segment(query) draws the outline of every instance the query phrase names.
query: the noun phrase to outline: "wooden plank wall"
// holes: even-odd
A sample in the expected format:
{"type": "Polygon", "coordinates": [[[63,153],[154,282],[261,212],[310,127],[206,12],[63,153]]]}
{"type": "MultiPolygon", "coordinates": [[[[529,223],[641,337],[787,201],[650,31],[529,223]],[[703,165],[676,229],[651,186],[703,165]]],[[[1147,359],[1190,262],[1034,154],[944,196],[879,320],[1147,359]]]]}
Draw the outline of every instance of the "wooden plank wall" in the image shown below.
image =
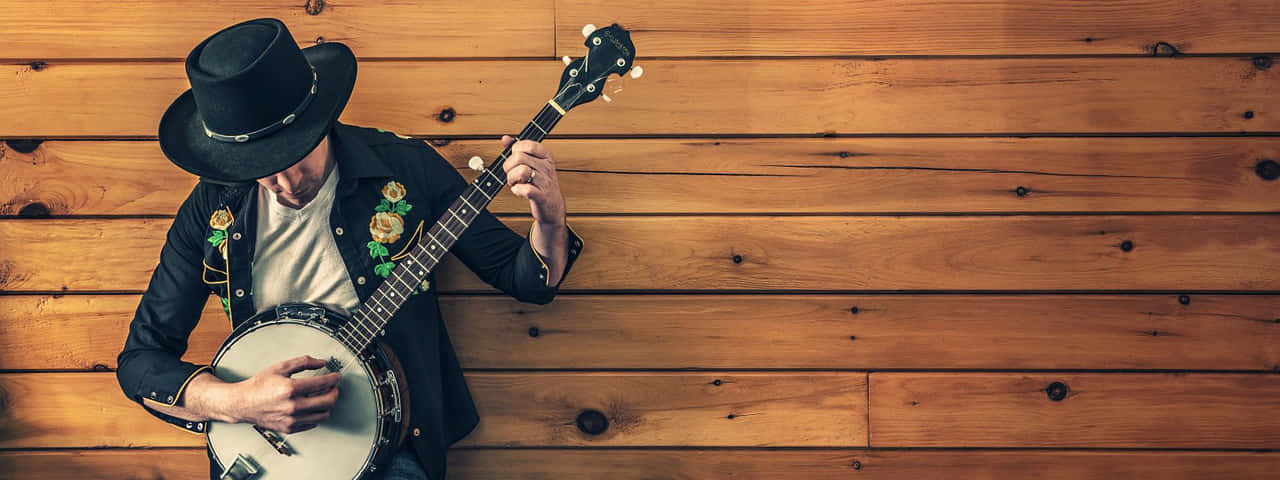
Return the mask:
{"type": "MultiPolygon", "coordinates": [[[[345,41],[362,60],[356,91],[342,120],[430,140],[463,171],[470,155],[493,156],[498,136],[521,127],[554,89],[562,55],[582,55],[581,25],[619,23],[632,30],[644,78],[610,83],[613,100],[574,109],[547,142],[556,154],[572,222],[589,244],[555,303],[522,305],[489,289],[454,260],[441,267],[442,307],[483,418],[480,428],[450,452],[450,478],[791,479],[878,478],[1262,478],[1280,469],[1280,66],[1280,4],[1272,0],[1021,0],[689,1],[603,0],[93,2],[0,0],[0,431],[0,478],[205,478],[202,439],[159,424],[122,396],[110,371],[176,206],[195,180],[167,163],[155,141],[156,123],[168,102],[187,87],[181,60],[197,41],[231,23],[266,15],[284,19],[302,45],[345,41]],[[610,421],[598,435],[578,430],[573,419],[593,409],[610,421]]],[[[230,327],[210,303],[187,358],[206,362],[230,327]]],[[[528,226],[527,204],[504,196],[490,207],[519,232],[528,226]]]]}

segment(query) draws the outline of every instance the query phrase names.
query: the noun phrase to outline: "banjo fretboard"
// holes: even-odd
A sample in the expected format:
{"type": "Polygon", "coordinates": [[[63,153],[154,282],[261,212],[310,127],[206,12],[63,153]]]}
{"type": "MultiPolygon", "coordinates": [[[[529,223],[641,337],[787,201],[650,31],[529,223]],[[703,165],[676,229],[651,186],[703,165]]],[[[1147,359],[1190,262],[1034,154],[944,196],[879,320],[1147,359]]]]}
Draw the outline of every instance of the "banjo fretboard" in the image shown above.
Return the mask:
{"type": "MultiPolygon", "coordinates": [[[[458,197],[430,229],[422,235],[416,245],[390,273],[386,279],[352,315],[353,321],[342,328],[339,337],[355,351],[361,351],[380,335],[388,322],[412,293],[432,271],[477,216],[505,187],[507,176],[502,167],[510,152],[509,145],[458,197]]],[[[518,136],[517,140],[530,139],[536,141],[542,141],[563,116],[563,110],[549,101],[518,136]]]]}

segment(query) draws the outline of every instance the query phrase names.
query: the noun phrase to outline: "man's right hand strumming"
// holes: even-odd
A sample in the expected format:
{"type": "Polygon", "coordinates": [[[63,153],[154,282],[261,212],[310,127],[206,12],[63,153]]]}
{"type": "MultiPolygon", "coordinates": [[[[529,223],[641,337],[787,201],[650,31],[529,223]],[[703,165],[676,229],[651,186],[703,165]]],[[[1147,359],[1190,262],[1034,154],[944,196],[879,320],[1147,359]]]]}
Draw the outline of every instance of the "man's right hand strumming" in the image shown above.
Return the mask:
{"type": "Polygon", "coordinates": [[[148,406],[164,413],[193,421],[214,420],[231,423],[250,423],[266,429],[286,434],[308,430],[328,419],[337,399],[340,374],[335,372],[312,377],[290,378],[298,372],[323,368],[326,361],[310,356],[300,356],[273,364],[247,379],[232,383],[222,381],[209,372],[203,372],[193,378],[183,393],[182,407],[170,407],[152,404],[148,406]]]}

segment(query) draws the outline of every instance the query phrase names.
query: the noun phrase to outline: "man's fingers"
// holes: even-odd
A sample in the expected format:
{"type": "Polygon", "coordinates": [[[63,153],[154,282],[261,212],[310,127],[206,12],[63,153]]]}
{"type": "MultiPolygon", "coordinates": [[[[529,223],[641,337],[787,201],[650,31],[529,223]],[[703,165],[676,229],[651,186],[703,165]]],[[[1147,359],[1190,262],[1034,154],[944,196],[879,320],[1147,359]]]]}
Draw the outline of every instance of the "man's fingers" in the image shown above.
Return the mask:
{"type": "Polygon", "coordinates": [[[304,396],[327,391],[338,383],[341,375],[337,372],[333,372],[328,374],[312,377],[292,379],[295,395],[304,396]]]}
{"type": "Polygon", "coordinates": [[[331,409],[335,404],[340,391],[337,388],[329,390],[326,394],[308,397],[299,397],[295,400],[295,415],[302,413],[322,412],[331,409]]]}
{"type": "Polygon", "coordinates": [[[273,366],[274,370],[286,376],[289,376],[300,371],[319,368],[325,365],[325,361],[308,355],[304,355],[282,361],[273,366]]]}
{"type": "Polygon", "coordinates": [[[541,143],[526,139],[518,142],[512,146],[512,150],[525,153],[531,156],[543,159],[549,158],[550,154],[549,149],[541,143]]]}
{"type": "Polygon", "coordinates": [[[501,142],[503,149],[506,149],[506,147],[515,141],[515,138],[508,135],[502,135],[501,142]]]}

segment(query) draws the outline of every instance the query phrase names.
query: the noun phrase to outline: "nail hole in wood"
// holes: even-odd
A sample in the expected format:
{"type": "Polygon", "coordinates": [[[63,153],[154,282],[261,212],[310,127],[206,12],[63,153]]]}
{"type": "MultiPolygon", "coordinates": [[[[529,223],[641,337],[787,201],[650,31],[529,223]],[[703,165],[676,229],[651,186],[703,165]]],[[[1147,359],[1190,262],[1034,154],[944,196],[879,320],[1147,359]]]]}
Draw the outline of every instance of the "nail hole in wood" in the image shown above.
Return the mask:
{"type": "Polygon", "coordinates": [[[1191,301],[1188,295],[1180,295],[1178,298],[1178,302],[1183,305],[1188,305],[1191,301]]]}

